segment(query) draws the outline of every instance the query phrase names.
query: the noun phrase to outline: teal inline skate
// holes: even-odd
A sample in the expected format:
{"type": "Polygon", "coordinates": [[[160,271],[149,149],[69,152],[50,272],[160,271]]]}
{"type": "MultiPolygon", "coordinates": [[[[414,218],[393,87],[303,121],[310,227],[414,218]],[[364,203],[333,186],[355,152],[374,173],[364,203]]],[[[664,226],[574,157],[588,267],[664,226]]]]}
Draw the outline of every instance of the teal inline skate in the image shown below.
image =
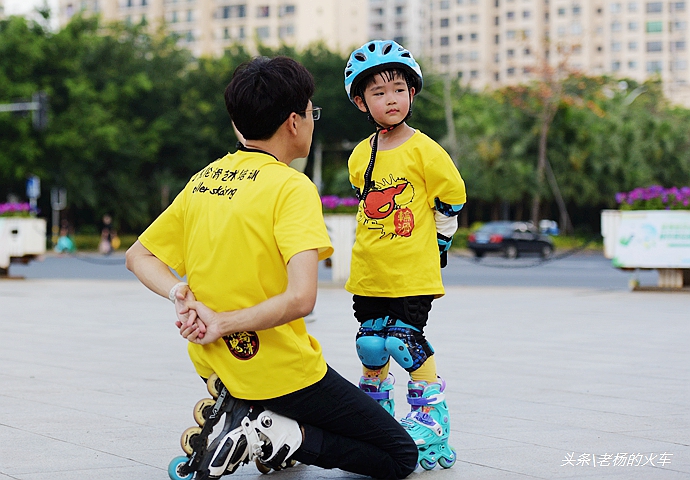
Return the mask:
{"type": "Polygon", "coordinates": [[[438,383],[419,382],[409,381],[408,386],[408,394],[407,399],[412,409],[405,418],[401,419],[401,424],[415,441],[419,450],[418,463],[426,470],[432,470],[437,464],[444,468],[449,468],[453,466],[456,460],[456,452],[448,443],[450,431],[450,420],[444,392],[446,384],[440,377],[438,383]]]}
{"type": "Polygon", "coordinates": [[[359,388],[372,398],[378,402],[391,416],[395,416],[395,403],[393,391],[395,380],[394,376],[389,373],[386,379],[382,381],[377,377],[372,377],[362,376],[359,383],[359,388]]]}

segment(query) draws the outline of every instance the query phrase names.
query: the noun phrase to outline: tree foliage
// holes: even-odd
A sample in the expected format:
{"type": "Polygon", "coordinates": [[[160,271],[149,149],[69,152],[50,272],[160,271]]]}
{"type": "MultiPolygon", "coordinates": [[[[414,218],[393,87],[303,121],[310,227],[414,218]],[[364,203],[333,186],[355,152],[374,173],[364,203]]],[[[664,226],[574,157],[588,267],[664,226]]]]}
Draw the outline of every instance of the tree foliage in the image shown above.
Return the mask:
{"type": "MultiPolygon", "coordinates": [[[[195,171],[234,148],[235,139],[224,105],[223,92],[237,66],[251,57],[241,46],[232,47],[221,58],[194,58],[163,31],[151,33],[145,26],[103,25],[97,19],[76,17],[64,28],[54,34],[39,24],[14,16],[0,22],[0,103],[28,101],[34,92],[45,91],[50,97],[49,126],[41,132],[33,129],[30,114],[0,113],[0,199],[13,195],[24,198],[24,183],[31,174],[42,178],[43,194],[38,203],[44,214],[50,210],[49,188],[62,187],[68,191],[68,216],[77,226],[95,224],[104,212],[112,213],[121,231],[139,232],[161,211],[195,171]]],[[[443,79],[425,71],[423,92],[416,96],[410,125],[432,136],[448,149],[466,181],[472,220],[485,220],[497,214],[499,205],[510,206],[512,216],[525,216],[530,201],[537,192],[547,205],[553,201],[550,191],[537,181],[540,129],[535,114],[547,98],[556,98],[547,135],[547,157],[569,211],[588,212],[604,207],[615,207],[615,193],[656,184],[668,187],[690,184],[690,110],[669,106],[658,83],[573,75],[560,80],[558,96],[550,96],[543,83],[506,88],[491,92],[471,91],[453,82],[449,92],[443,79]],[[452,132],[446,120],[447,106],[452,114],[452,132]]],[[[324,44],[314,44],[301,52],[289,47],[260,50],[266,56],[286,55],[301,61],[314,75],[317,88],[312,102],[323,108],[322,118],[315,126],[314,139],[324,145],[325,193],[349,192],[346,169],[347,150],[342,143],[361,140],[374,131],[364,115],[350,103],[343,89],[343,72],[347,57],[328,50],[324,44]]]]}

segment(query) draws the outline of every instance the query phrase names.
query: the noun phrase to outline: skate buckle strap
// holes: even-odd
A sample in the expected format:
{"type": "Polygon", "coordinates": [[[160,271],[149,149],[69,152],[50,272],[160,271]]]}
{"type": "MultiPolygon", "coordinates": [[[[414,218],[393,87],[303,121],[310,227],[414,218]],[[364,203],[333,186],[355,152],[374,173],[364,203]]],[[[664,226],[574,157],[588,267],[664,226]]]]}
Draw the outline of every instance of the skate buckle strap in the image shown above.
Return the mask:
{"type": "Polygon", "coordinates": [[[440,403],[445,400],[445,393],[439,393],[435,395],[427,398],[421,397],[412,397],[408,395],[407,398],[408,403],[412,406],[423,406],[436,404],[440,403]]]}
{"type": "Polygon", "coordinates": [[[419,411],[410,412],[405,419],[409,419],[418,424],[431,430],[438,436],[443,436],[443,431],[442,426],[427,413],[419,411]]]}
{"type": "Polygon", "coordinates": [[[250,461],[254,460],[257,457],[261,458],[262,451],[262,447],[264,443],[261,439],[260,441],[257,430],[251,427],[251,422],[248,416],[245,416],[242,421],[241,425],[244,433],[247,439],[249,450],[250,461]]]}
{"type": "Polygon", "coordinates": [[[391,390],[386,390],[388,391],[372,392],[364,392],[373,399],[378,401],[379,400],[387,400],[391,398],[391,390]]]}

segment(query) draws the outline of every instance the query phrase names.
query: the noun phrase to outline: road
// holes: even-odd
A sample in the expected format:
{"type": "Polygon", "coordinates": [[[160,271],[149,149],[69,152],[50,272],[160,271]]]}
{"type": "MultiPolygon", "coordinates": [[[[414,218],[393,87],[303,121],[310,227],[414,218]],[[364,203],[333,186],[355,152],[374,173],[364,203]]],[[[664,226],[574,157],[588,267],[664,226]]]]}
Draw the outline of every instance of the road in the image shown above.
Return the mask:
{"type": "MultiPolygon", "coordinates": [[[[510,260],[499,257],[486,257],[478,261],[465,252],[461,251],[450,256],[448,265],[443,271],[444,283],[448,286],[508,286],[531,287],[559,287],[627,290],[629,281],[633,274],[613,268],[610,261],[598,253],[580,253],[568,256],[562,251],[552,260],[542,262],[538,257],[529,257],[510,260]]],[[[61,256],[48,253],[43,260],[31,262],[27,265],[11,265],[10,272],[11,276],[33,279],[91,279],[114,280],[135,280],[135,276],[124,268],[124,254],[106,256],[90,253],[82,253],[72,256],[61,256]]],[[[655,271],[643,271],[638,273],[641,285],[654,286],[657,282],[657,275],[655,271]]],[[[330,278],[330,270],[321,262],[319,277],[322,282],[328,282],[330,278]]]]}

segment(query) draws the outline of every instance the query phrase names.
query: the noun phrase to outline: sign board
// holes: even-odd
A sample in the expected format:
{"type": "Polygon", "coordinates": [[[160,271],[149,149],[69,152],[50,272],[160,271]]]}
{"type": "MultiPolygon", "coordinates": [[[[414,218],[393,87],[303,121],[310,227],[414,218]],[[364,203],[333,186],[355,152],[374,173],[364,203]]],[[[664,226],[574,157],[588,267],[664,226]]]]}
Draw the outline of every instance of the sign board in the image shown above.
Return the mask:
{"type": "Polygon", "coordinates": [[[26,185],[26,194],[28,198],[32,199],[36,199],[41,196],[40,187],[40,178],[34,175],[28,178],[26,185]]]}
{"type": "Polygon", "coordinates": [[[621,211],[620,220],[615,237],[613,265],[620,268],[690,268],[690,211],[666,210],[640,210],[636,211],[621,211]]]}

